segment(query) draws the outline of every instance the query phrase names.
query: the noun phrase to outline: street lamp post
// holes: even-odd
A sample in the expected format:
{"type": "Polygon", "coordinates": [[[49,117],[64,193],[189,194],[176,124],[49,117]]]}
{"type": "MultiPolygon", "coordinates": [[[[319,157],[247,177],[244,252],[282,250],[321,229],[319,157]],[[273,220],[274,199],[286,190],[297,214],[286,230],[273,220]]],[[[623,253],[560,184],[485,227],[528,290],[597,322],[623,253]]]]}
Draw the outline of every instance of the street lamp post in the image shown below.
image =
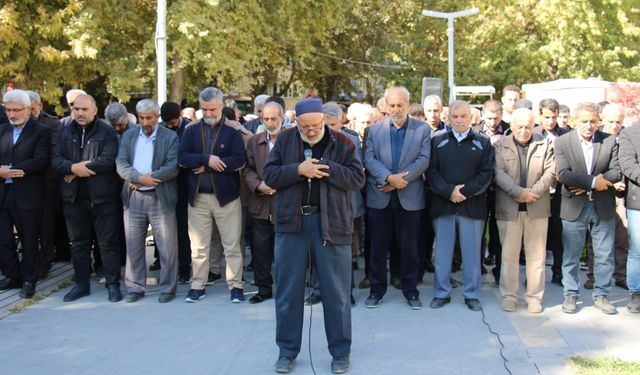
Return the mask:
{"type": "Polygon", "coordinates": [[[447,19],[448,23],[447,33],[448,35],[448,75],[449,97],[449,102],[453,101],[454,75],[454,19],[460,17],[472,15],[479,13],[479,8],[478,7],[456,12],[441,12],[429,10],[423,10],[422,15],[424,16],[447,19]]]}
{"type": "Polygon", "coordinates": [[[167,87],[166,76],[167,72],[166,53],[166,0],[158,0],[157,5],[157,18],[155,42],[156,42],[157,66],[157,76],[158,104],[161,105],[166,101],[167,95],[167,87]]]}

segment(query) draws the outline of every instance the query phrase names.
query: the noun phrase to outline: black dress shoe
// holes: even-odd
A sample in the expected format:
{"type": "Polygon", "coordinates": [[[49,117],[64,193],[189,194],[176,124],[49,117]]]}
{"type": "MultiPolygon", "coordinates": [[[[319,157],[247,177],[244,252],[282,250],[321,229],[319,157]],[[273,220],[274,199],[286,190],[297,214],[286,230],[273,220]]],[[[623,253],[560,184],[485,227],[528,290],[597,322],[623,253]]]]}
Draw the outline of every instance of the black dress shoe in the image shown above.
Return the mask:
{"type": "Polygon", "coordinates": [[[440,308],[449,303],[450,303],[451,299],[450,297],[444,298],[436,298],[434,297],[431,302],[430,305],[431,308],[440,308]]]}
{"type": "Polygon", "coordinates": [[[495,265],[495,257],[490,255],[484,259],[484,264],[488,266],[495,265]]]}
{"type": "Polygon", "coordinates": [[[22,288],[22,282],[18,279],[8,278],[8,277],[1,280],[0,281],[0,290],[18,289],[22,288]]]}
{"type": "Polygon", "coordinates": [[[432,261],[428,261],[426,264],[425,268],[426,272],[430,273],[434,273],[435,271],[435,267],[432,261]]]}
{"type": "Polygon", "coordinates": [[[402,288],[401,279],[398,277],[393,276],[393,277],[390,278],[390,283],[393,287],[397,289],[401,289],[402,288]]]}
{"type": "Polygon", "coordinates": [[[249,299],[249,303],[251,304],[255,304],[264,302],[265,300],[270,299],[272,298],[272,294],[264,294],[258,293],[249,299]]]}
{"type": "Polygon", "coordinates": [[[592,278],[587,278],[587,279],[583,285],[585,289],[592,289],[594,288],[595,280],[592,278]]]}
{"type": "Polygon", "coordinates": [[[130,303],[134,303],[138,301],[144,297],[144,293],[136,292],[129,292],[127,296],[126,302],[130,303]]]}
{"type": "Polygon", "coordinates": [[[112,284],[108,284],[110,285],[107,285],[108,297],[109,302],[118,302],[122,300],[123,299],[122,294],[120,290],[119,285],[112,284]]]}
{"type": "Polygon", "coordinates": [[[629,288],[625,279],[615,280],[615,285],[619,287],[624,289],[629,290],[629,288]]]}
{"type": "Polygon", "coordinates": [[[155,259],[155,261],[149,266],[149,270],[152,271],[156,271],[161,269],[160,261],[159,259],[155,259]]]}
{"type": "Polygon", "coordinates": [[[558,273],[554,273],[552,276],[551,283],[555,284],[562,287],[563,286],[562,279],[562,275],[558,273]]]}
{"type": "Polygon", "coordinates": [[[483,309],[479,300],[474,298],[468,298],[470,299],[465,299],[465,303],[470,310],[475,311],[479,311],[483,309]]]}
{"type": "Polygon", "coordinates": [[[322,296],[314,293],[304,300],[304,305],[309,306],[317,304],[321,302],[322,302],[322,296]]]}
{"type": "Polygon", "coordinates": [[[358,285],[358,289],[369,289],[371,286],[370,281],[366,276],[358,285]]]}
{"type": "Polygon", "coordinates": [[[65,302],[69,302],[74,301],[82,297],[90,295],[90,291],[88,286],[86,286],[79,284],[77,284],[64,296],[63,301],[65,302]]]}
{"type": "Polygon", "coordinates": [[[31,281],[25,281],[23,284],[22,289],[20,295],[21,298],[25,299],[29,299],[33,297],[35,293],[35,283],[31,281]]]}

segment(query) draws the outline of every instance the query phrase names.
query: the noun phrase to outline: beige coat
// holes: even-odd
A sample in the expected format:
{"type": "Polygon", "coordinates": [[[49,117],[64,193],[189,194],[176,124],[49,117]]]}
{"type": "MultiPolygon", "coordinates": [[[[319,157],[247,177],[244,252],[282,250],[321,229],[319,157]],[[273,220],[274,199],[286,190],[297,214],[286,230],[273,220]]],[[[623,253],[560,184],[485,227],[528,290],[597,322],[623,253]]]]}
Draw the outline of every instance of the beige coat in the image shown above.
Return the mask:
{"type": "MultiPolygon", "coordinates": [[[[501,220],[516,220],[520,204],[516,201],[524,189],[520,186],[520,162],[517,148],[512,134],[503,137],[494,144],[496,165],[494,180],[498,188],[496,194],[496,219],[501,220]]],[[[538,200],[527,204],[527,212],[530,219],[550,217],[550,197],[549,188],[556,182],[555,165],[552,141],[545,139],[539,134],[534,134],[527,155],[527,177],[526,186],[541,197],[538,200]]]]}

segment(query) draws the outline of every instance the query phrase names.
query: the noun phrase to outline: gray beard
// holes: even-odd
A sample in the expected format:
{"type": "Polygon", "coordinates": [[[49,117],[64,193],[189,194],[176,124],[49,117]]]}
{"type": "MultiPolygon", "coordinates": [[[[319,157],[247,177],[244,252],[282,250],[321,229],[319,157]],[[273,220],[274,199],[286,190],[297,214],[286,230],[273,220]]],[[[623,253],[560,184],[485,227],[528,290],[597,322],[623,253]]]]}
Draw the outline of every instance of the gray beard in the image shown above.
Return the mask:
{"type": "Polygon", "coordinates": [[[221,118],[209,118],[203,117],[203,121],[208,125],[212,125],[218,122],[221,118]]]}
{"type": "Polygon", "coordinates": [[[311,140],[306,137],[305,135],[300,132],[299,133],[301,137],[302,140],[308,144],[313,147],[313,146],[321,141],[324,136],[325,131],[325,127],[323,125],[322,130],[319,135],[315,140],[311,140]]]}

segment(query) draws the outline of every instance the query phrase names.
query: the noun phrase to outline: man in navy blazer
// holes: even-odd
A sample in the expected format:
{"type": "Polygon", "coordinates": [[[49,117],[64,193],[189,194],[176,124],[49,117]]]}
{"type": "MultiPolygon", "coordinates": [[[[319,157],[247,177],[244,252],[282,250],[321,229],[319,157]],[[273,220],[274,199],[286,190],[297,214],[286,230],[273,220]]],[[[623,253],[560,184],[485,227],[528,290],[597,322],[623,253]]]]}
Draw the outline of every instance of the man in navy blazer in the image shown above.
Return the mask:
{"type": "Polygon", "coordinates": [[[244,301],[242,273],[244,268],[240,243],[242,220],[242,210],[240,202],[240,177],[239,170],[244,166],[246,158],[244,144],[241,133],[232,127],[230,121],[221,116],[224,103],[223,93],[215,87],[207,87],[200,92],[199,101],[203,116],[199,122],[195,122],[186,127],[180,140],[178,162],[182,167],[190,169],[188,181],[189,204],[188,211],[188,229],[191,242],[192,270],[191,288],[185,300],[187,302],[196,302],[205,297],[205,287],[209,270],[209,256],[213,226],[216,226],[220,234],[226,262],[226,277],[232,304],[244,301]]]}
{"type": "Polygon", "coordinates": [[[369,228],[372,238],[370,265],[370,276],[371,286],[370,295],[364,304],[369,308],[378,307],[387,289],[386,266],[387,252],[391,243],[391,234],[394,230],[401,254],[402,291],[410,308],[419,310],[422,306],[417,288],[418,269],[420,265],[418,251],[418,234],[420,230],[420,210],[425,207],[424,183],[423,174],[429,166],[431,143],[431,132],[426,123],[408,117],[408,110],[410,103],[410,94],[404,86],[387,89],[384,95],[389,113],[389,117],[371,126],[368,133],[365,155],[365,166],[368,171],[366,204],[369,209],[369,228]]]}
{"type": "Polygon", "coordinates": [[[0,125],[0,269],[6,278],[0,281],[0,290],[22,287],[20,298],[31,298],[34,294],[39,272],[39,258],[38,241],[40,234],[42,210],[44,203],[45,172],[48,165],[51,145],[51,132],[48,127],[30,117],[31,100],[24,90],[13,90],[6,93],[3,97],[9,121],[0,125]],[[16,250],[13,231],[15,225],[23,247],[21,261],[16,250]]]}

